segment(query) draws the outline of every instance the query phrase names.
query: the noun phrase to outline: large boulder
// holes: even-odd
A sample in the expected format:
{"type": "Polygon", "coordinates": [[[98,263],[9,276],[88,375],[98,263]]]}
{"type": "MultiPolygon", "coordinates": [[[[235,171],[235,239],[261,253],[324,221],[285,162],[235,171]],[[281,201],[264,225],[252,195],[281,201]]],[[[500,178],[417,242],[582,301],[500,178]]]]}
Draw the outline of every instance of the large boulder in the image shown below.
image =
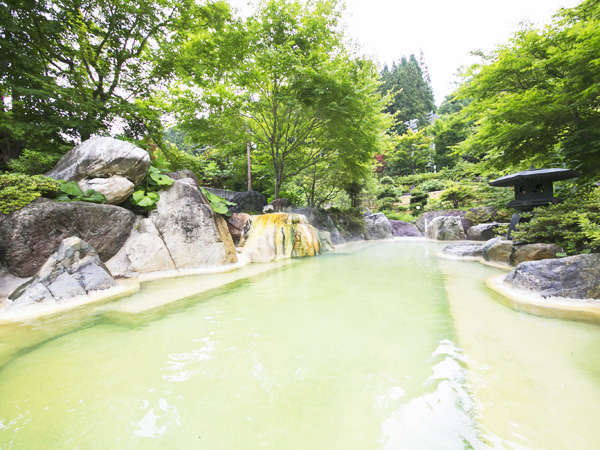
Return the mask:
{"type": "Polygon", "coordinates": [[[472,224],[472,222],[465,218],[466,212],[461,210],[438,210],[436,211],[431,211],[423,213],[417,220],[416,223],[417,228],[423,233],[425,234],[431,221],[437,217],[446,216],[454,216],[462,218],[461,222],[465,233],[472,224]]]}
{"type": "Polygon", "coordinates": [[[0,260],[12,274],[21,277],[29,277],[36,273],[52,253],[56,251],[63,240],[68,237],[78,236],[94,247],[101,259],[106,261],[116,254],[127,239],[135,221],[135,216],[132,212],[118,206],[78,202],[57,202],[44,199],[39,199],[25,207],[6,216],[0,218],[0,260]]]}
{"type": "Polygon", "coordinates": [[[150,157],[146,151],[130,143],[108,137],[93,137],[83,142],[64,155],[47,175],[55,179],[70,181],[77,181],[96,178],[107,178],[117,175],[123,176],[136,185],[144,179],[150,165],[150,157]]]}
{"type": "Polygon", "coordinates": [[[60,300],[87,294],[92,291],[107,289],[116,286],[116,282],[101,261],[99,256],[92,246],[78,237],[74,236],[64,239],[61,243],[57,251],[51,255],[33,278],[19,287],[7,297],[12,301],[12,306],[21,306],[41,301],[60,300]]]}
{"type": "Polygon", "coordinates": [[[478,225],[474,225],[468,228],[467,233],[467,239],[471,240],[482,241],[487,241],[497,236],[497,232],[496,231],[498,227],[505,224],[497,222],[490,223],[483,223],[478,225]]]}
{"type": "Polygon", "coordinates": [[[483,251],[483,256],[486,261],[495,262],[499,262],[505,264],[511,264],[511,260],[513,249],[513,242],[509,240],[504,240],[500,238],[495,238],[488,241],[484,244],[483,251]]]}
{"type": "Polygon", "coordinates": [[[511,264],[516,265],[526,261],[533,261],[551,258],[555,258],[557,254],[562,250],[556,244],[536,243],[535,244],[515,245],[511,257],[511,264]]]}
{"type": "Polygon", "coordinates": [[[370,240],[387,239],[392,237],[392,227],[390,223],[385,214],[381,213],[374,214],[368,215],[364,218],[366,226],[365,239],[370,240]]]}
{"type": "Polygon", "coordinates": [[[474,224],[479,224],[491,222],[494,222],[498,216],[498,212],[495,207],[487,206],[481,206],[479,207],[470,208],[466,213],[465,217],[470,220],[474,224]]]}
{"type": "Polygon", "coordinates": [[[517,288],[532,290],[544,296],[557,296],[581,299],[590,298],[600,299],[600,254],[589,254],[587,255],[579,255],[557,259],[547,259],[521,263],[505,277],[505,282],[517,288]]]}
{"type": "Polygon", "coordinates": [[[134,190],[134,183],[119,174],[108,178],[96,178],[83,180],[78,183],[83,192],[92,189],[104,195],[106,204],[121,204],[130,197],[134,190]]]}
{"type": "Polygon", "coordinates": [[[290,213],[273,213],[254,216],[248,238],[243,250],[252,262],[268,262],[283,258],[315,256],[321,252],[320,240],[318,232],[302,215],[290,213]]]}
{"type": "Polygon", "coordinates": [[[229,211],[232,213],[243,212],[254,213],[261,212],[267,203],[265,196],[259,192],[255,191],[249,191],[245,192],[239,192],[230,200],[236,204],[236,206],[232,206],[229,211]]]}
{"type": "Polygon", "coordinates": [[[466,237],[461,216],[437,216],[427,226],[426,236],[430,239],[443,240],[464,240],[466,237]]]}
{"type": "Polygon", "coordinates": [[[343,243],[344,239],[332,219],[327,213],[326,211],[316,208],[311,208],[308,207],[304,208],[298,208],[291,211],[292,213],[304,215],[309,223],[319,230],[326,231],[330,233],[331,244],[335,245],[343,243]]]}
{"type": "Polygon", "coordinates": [[[397,220],[389,220],[392,228],[392,235],[395,237],[422,237],[423,235],[415,225],[411,223],[397,220]]]}
{"type": "Polygon", "coordinates": [[[483,248],[484,244],[458,243],[460,244],[451,244],[444,247],[442,251],[445,254],[452,256],[461,257],[465,257],[478,258],[483,256],[483,248]]]}
{"type": "Polygon", "coordinates": [[[107,267],[113,276],[118,277],[124,277],[131,276],[137,273],[142,273],[166,270],[172,270],[176,268],[172,258],[163,240],[151,219],[149,218],[138,217],[138,218],[129,237],[123,246],[116,255],[106,262],[107,267]]]}
{"type": "Polygon", "coordinates": [[[215,214],[205,197],[195,185],[195,181],[189,178],[184,178],[176,181],[168,190],[160,192],[160,198],[155,209],[150,213],[150,217],[166,246],[177,269],[214,266],[236,262],[237,258],[234,245],[228,230],[226,222],[222,217],[215,214]]]}

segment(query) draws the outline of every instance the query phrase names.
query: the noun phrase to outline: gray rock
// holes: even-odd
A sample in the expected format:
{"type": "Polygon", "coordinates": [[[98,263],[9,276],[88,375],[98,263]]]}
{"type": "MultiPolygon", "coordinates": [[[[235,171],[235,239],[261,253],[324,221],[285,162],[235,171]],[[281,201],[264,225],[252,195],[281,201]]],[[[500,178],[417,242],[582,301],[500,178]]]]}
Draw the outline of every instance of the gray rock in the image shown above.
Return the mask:
{"type": "Polygon", "coordinates": [[[265,196],[259,192],[255,191],[239,192],[232,198],[232,202],[236,203],[236,206],[231,207],[230,210],[231,213],[242,212],[254,213],[263,211],[263,209],[267,203],[265,196]]]}
{"type": "Polygon", "coordinates": [[[236,262],[237,258],[233,242],[223,219],[215,215],[207,200],[189,178],[176,181],[168,190],[160,192],[160,199],[155,210],[151,212],[150,217],[165,245],[177,269],[185,268],[215,266],[236,262]]]}
{"type": "Polygon", "coordinates": [[[116,175],[108,178],[96,178],[83,180],[78,183],[80,187],[84,192],[89,189],[92,189],[104,195],[106,204],[118,204],[122,203],[130,197],[134,190],[134,184],[126,178],[120,175],[116,175]]]}
{"type": "Polygon", "coordinates": [[[51,283],[46,286],[54,298],[68,298],[86,294],[86,292],[82,285],[70,274],[66,272],[63,272],[51,283]]]}
{"type": "Polygon", "coordinates": [[[415,225],[411,223],[395,220],[389,220],[392,227],[392,235],[396,237],[422,237],[423,235],[415,225]]]}
{"type": "Polygon", "coordinates": [[[484,244],[476,244],[463,243],[459,244],[451,244],[444,247],[442,251],[444,253],[452,256],[463,257],[479,257],[483,256],[483,248],[484,244]]]}
{"type": "Polygon", "coordinates": [[[429,224],[434,218],[442,216],[456,216],[461,218],[462,220],[463,229],[465,233],[472,224],[472,222],[465,218],[466,212],[461,210],[439,210],[437,211],[431,211],[423,213],[417,220],[416,223],[417,228],[423,233],[425,234],[429,224]]]}
{"type": "Polygon", "coordinates": [[[39,270],[51,254],[57,250],[64,239],[71,236],[79,236],[95,248],[102,260],[106,261],[116,254],[127,239],[135,220],[135,216],[132,212],[118,206],[78,202],[57,202],[44,199],[39,199],[29,205],[0,219],[0,259],[12,274],[21,277],[30,277],[39,270]]]}
{"type": "Polygon", "coordinates": [[[508,240],[504,240],[500,238],[495,238],[488,241],[484,244],[483,251],[483,256],[486,261],[498,262],[506,264],[510,264],[513,250],[513,242],[508,240]]]}
{"type": "Polygon", "coordinates": [[[81,295],[97,290],[107,289],[116,285],[116,283],[92,246],[78,237],[74,236],[64,239],[61,243],[57,251],[51,255],[33,278],[16,289],[9,297],[13,306],[21,306],[35,302],[52,300],[56,301],[81,295]]]}
{"type": "Polygon", "coordinates": [[[150,157],[146,151],[130,143],[108,137],[93,137],[83,142],[64,155],[47,175],[55,179],[70,181],[79,181],[84,179],[101,178],[107,178],[118,174],[128,179],[136,185],[144,179],[150,165],[150,157]]]}
{"type": "Polygon", "coordinates": [[[502,225],[508,225],[503,223],[494,222],[490,223],[483,223],[478,225],[474,225],[470,227],[467,231],[467,239],[472,240],[483,241],[487,241],[497,236],[496,231],[497,228],[502,225]]]}
{"type": "Polygon", "coordinates": [[[515,245],[511,257],[511,264],[516,265],[528,261],[533,261],[551,258],[555,258],[557,254],[562,250],[556,244],[536,243],[535,244],[515,245]]]}
{"type": "Polygon", "coordinates": [[[590,254],[588,255],[579,255],[557,259],[547,259],[521,263],[505,277],[505,282],[517,288],[532,290],[544,296],[556,296],[580,299],[589,298],[600,299],[600,254],[590,254]]]}
{"type": "Polygon", "coordinates": [[[304,208],[300,208],[292,209],[291,213],[300,214],[305,216],[310,224],[319,230],[330,232],[330,237],[332,244],[337,245],[345,242],[345,241],[340,232],[331,218],[326,211],[316,208],[311,208],[308,207],[304,208]]]}
{"type": "Polygon", "coordinates": [[[199,185],[199,181],[195,173],[191,170],[187,169],[183,169],[175,172],[166,173],[171,178],[175,180],[179,180],[189,178],[193,180],[197,188],[199,185]]]}
{"type": "Polygon", "coordinates": [[[134,275],[136,273],[142,273],[165,270],[172,270],[176,268],[168,250],[151,219],[139,217],[129,237],[117,254],[105,264],[113,276],[120,277],[126,277],[134,275]]]}
{"type": "Polygon", "coordinates": [[[392,227],[389,221],[386,216],[382,213],[370,214],[372,215],[365,216],[365,224],[366,226],[365,239],[370,240],[387,239],[392,237],[392,227]]]}
{"type": "Polygon", "coordinates": [[[330,232],[322,230],[317,230],[320,243],[320,249],[322,253],[325,252],[333,251],[334,249],[334,245],[333,245],[330,232]]]}
{"type": "Polygon", "coordinates": [[[439,216],[432,219],[432,220],[428,225],[426,235],[429,239],[444,240],[464,240],[466,237],[461,216],[439,216]]]}

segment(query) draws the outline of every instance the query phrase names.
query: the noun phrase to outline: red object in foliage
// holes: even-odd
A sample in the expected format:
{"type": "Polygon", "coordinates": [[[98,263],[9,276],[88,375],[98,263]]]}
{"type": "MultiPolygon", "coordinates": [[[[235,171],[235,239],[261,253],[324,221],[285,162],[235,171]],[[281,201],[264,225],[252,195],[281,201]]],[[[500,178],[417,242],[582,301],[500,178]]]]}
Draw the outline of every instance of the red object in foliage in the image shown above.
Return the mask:
{"type": "Polygon", "coordinates": [[[375,154],[374,157],[376,159],[377,163],[375,170],[378,173],[382,173],[384,170],[386,166],[385,155],[381,154],[375,154]]]}

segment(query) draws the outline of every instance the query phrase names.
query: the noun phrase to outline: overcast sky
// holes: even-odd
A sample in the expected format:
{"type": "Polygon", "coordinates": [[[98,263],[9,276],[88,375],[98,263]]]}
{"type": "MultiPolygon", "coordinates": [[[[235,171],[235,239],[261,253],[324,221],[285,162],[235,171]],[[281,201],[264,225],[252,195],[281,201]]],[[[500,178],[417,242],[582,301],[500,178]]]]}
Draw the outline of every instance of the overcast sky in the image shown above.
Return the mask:
{"type": "MultiPolygon", "coordinates": [[[[562,7],[574,7],[582,0],[370,0],[345,0],[346,9],[342,17],[347,36],[359,47],[361,53],[367,55],[381,67],[412,53],[418,57],[422,50],[429,71],[437,105],[454,89],[455,75],[459,67],[477,62],[476,58],[469,55],[472,50],[491,50],[498,44],[506,42],[523,21],[539,25],[547,24],[554,13],[562,7]]],[[[255,0],[229,0],[232,5],[248,13],[255,0]]]]}

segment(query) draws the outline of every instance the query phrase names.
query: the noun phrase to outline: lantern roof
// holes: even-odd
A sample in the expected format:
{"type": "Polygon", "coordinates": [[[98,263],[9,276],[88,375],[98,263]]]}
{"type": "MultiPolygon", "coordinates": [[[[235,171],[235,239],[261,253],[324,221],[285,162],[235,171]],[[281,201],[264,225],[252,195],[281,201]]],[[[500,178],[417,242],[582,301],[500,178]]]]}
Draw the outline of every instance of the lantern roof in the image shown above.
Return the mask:
{"type": "Polygon", "coordinates": [[[504,176],[490,182],[488,185],[500,187],[514,186],[526,181],[558,181],[573,178],[578,176],[577,172],[570,169],[560,168],[550,168],[546,169],[531,169],[504,176]]]}

